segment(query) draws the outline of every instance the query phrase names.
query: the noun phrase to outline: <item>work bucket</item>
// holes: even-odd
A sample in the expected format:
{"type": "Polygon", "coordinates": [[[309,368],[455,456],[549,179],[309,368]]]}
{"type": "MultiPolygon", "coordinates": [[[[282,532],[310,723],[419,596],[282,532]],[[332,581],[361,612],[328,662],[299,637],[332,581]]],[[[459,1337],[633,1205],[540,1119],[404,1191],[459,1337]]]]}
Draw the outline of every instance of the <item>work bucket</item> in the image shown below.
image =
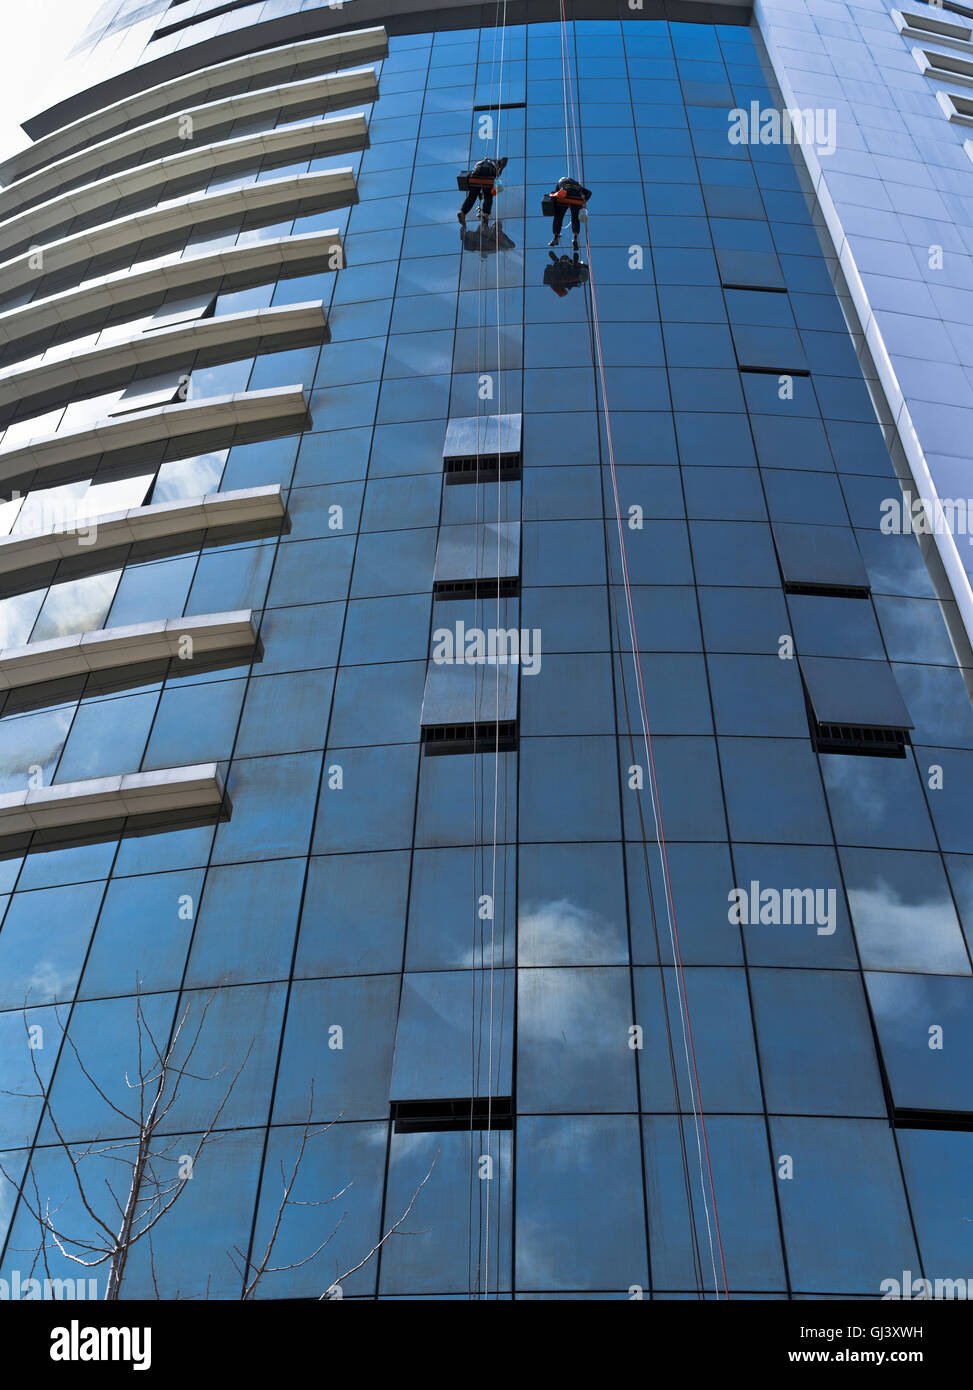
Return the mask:
{"type": "Polygon", "coordinates": [[[473,189],[482,188],[493,189],[495,176],[477,175],[470,171],[457,174],[458,188],[462,191],[469,191],[473,189]]]}

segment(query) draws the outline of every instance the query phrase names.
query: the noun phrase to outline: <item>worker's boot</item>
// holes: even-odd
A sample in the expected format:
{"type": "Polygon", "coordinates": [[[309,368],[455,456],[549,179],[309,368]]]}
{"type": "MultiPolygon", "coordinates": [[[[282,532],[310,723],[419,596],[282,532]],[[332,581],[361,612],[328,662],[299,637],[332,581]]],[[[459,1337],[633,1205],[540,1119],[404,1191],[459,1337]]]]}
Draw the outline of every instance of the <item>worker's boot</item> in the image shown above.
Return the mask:
{"type": "Polygon", "coordinates": [[[577,235],[574,235],[572,239],[572,244],[573,250],[577,251],[579,248],[579,239],[577,235]]]}
{"type": "Polygon", "coordinates": [[[465,227],[465,214],[461,211],[457,213],[458,220],[461,226],[465,227]]]}
{"type": "Polygon", "coordinates": [[[556,235],[549,241],[549,246],[553,247],[559,245],[560,237],[556,235]]]}

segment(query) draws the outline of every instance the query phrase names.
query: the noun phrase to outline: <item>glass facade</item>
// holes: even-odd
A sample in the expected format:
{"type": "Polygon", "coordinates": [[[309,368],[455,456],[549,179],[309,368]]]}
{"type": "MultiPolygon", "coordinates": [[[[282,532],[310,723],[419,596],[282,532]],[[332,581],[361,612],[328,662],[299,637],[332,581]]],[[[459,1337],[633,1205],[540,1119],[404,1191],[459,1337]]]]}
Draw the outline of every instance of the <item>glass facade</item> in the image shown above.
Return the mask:
{"type": "MultiPolygon", "coordinates": [[[[81,1171],[94,1192],[136,1151],[128,1087],[146,1034],[190,1061],[156,1140],[170,1163],[195,1155],[178,1202],[127,1257],[121,1297],[239,1297],[270,1238],[274,1254],[256,1297],[318,1297],[338,1278],[345,1298],[881,1298],[884,1280],[964,1277],[972,1262],[967,1197],[973,1077],[973,726],[968,649],[936,555],[882,528],[883,502],[900,496],[885,405],[864,375],[793,149],[728,140],[728,110],[779,102],[744,12],[666,20],[605,6],[604,17],[480,27],[391,22],[364,149],[234,165],[65,222],[62,239],[190,199],[240,190],[236,211],[169,230],[154,222],[61,269],[57,254],[0,302],[0,324],[118,273],[167,276],[193,258],[338,230],[339,262],[212,272],[64,318],[3,348],[1,374],[220,319],[321,301],[328,333],[213,351],[182,338],[161,366],[142,357],[5,408],[0,453],[111,420],[301,385],[309,407],[303,430],[259,429],[237,417],[180,439],[160,432],[26,478],[1,515],[11,541],[69,502],[83,518],[279,484],[287,525],[85,549],[4,577],[2,648],[190,616],[250,611],[260,638],[250,650],[189,666],[176,655],[6,691],[0,711],[0,794],[215,762],[227,790],[223,814],[9,836],[0,866],[0,1277],[38,1261],[37,1204],[50,1200],[71,1251],[98,1237],[66,1157],[88,1149],[81,1171]],[[593,190],[573,284],[556,281],[541,198],[566,171],[565,40],[583,182],[593,190]],[[496,153],[507,157],[489,236],[457,224],[457,172],[496,153]],[[461,632],[516,631],[520,663],[442,664],[435,652],[461,632]],[[315,177],[350,167],[358,193],[329,206],[315,177]],[[290,178],[298,188],[257,206],[252,191],[290,178]]],[[[144,59],[302,6],[183,4],[158,13],[144,59]]],[[[297,122],[291,105],[272,105],[219,126],[212,140],[241,138],[297,122]]],[[[78,1270],[47,1240],[51,1276],[78,1270]]],[[[304,79],[298,58],[264,85],[304,79]]]]}

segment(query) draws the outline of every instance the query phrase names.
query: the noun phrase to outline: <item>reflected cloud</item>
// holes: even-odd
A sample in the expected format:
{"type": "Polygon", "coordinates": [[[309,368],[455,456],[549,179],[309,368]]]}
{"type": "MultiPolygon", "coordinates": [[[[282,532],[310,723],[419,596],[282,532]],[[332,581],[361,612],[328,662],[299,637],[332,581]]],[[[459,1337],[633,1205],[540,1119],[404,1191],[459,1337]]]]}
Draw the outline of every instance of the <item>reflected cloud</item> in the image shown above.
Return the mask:
{"type": "Polygon", "coordinates": [[[0,647],[6,648],[21,645],[28,640],[30,632],[47,591],[43,588],[0,600],[0,647]]]}
{"type": "Polygon", "coordinates": [[[922,978],[904,973],[866,974],[869,998],[875,1013],[877,1026],[882,1033],[883,1045],[886,1037],[890,1040],[907,1038],[914,1033],[916,1009],[923,1001],[922,978]]]}
{"type": "Polygon", "coordinates": [[[894,886],[883,880],[877,886],[866,889],[848,888],[853,921],[866,969],[898,968],[939,973],[968,973],[968,964],[961,933],[952,902],[946,897],[918,902],[906,902],[894,886]]]}
{"type": "Polygon", "coordinates": [[[884,819],[888,814],[889,800],[886,790],[873,768],[862,766],[871,760],[852,756],[833,755],[823,760],[827,792],[839,792],[847,801],[848,810],[856,809],[870,824],[884,819]]]}
{"type": "Polygon", "coordinates": [[[72,700],[60,708],[0,721],[0,793],[20,791],[28,786],[30,766],[40,767],[44,785],[48,783],[51,772],[62,749],[74,714],[76,701],[72,700]],[[25,757],[25,746],[31,750],[25,757]]]}
{"type": "Polygon", "coordinates": [[[99,629],[107,613],[121,574],[121,569],[106,572],[52,586],[31,636],[34,641],[99,629]]]}
{"type": "Polygon", "coordinates": [[[519,984],[518,1038],[521,1047],[536,1042],[545,1046],[565,1044],[570,1048],[583,1047],[593,1070],[597,1068],[597,1058],[618,1056],[620,1043],[624,1048],[627,1019],[618,1017],[618,1032],[596,1025],[613,1018],[618,1012],[617,994],[614,987],[618,971],[610,967],[595,970],[567,969],[525,970],[519,984]]]}
{"type": "Polygon", "coordinates": [[[622,964],[620,929],[601,915],[565,897],[560,899],[526,902],[519,915],[519,944],[522,963],[533,965],[622,964]]]}
{"type": "Polygon", "coordinates": [[[228,457],[228,449],[162,463],[156,480],[152,499],[154,503],[201,496],[217,489],[228,457]]]}
{"type": "Polygon", "coordinates": [[[66,971],[59,969],[51,959],[44,959],[35,964],[28,979],[26,995],[26,1004],[33,1005],[51,1002],[55,1000],[67,998],[73,992],[77,979],[77,970],[66,971]]]}

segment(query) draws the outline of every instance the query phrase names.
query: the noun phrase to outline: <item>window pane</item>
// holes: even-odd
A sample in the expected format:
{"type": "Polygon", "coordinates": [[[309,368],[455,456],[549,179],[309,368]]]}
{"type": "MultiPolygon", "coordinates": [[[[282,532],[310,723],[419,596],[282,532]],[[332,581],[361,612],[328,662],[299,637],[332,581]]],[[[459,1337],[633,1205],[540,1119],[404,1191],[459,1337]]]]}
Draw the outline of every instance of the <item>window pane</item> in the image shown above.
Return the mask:
{"type": "Polygon", "coordinates": [[[646,1287],[647,1273],[639,1144],[636,1118],[631,1116],[527,1116],[519,1119],[517,1137],[517,1207],[516,1276],[518,1289],[543,1291],[598,1289],[626,1291],[634,1284],[646,1287]]]}
{"type": "Polygon", "coordinates": [[[973,1080],[968,1063],[973,1040],[973,980],[969,977],[866,973],[866,983],[895,1108],[926,1111],[973,1112],[973,1080]]]}
{"type": "MultiPolygon", "coordinates": [[[[774,1179],[763,1118],[707,1114],[705,1127],[728,1289],[755,1292],[784,1289],[785,1281],[774,1193],[774,1179]]],[[[645,1164],[650,1223],[649,1234],[653,1290],[695,1290],[702,1287],[710,1298],[724,1285],[719,1253],[715,1285],[706,1237],[707,1219],[713,1224],[713,1197],[706,1178],[700,1176],[695,1153],[696,1134],[692,1119],[683,1118],[683,1139],[689,1155],[689,1196],[675,1117],[650,1116],[644,1120],[645,1164]],[[690,1201],[700,1248],[701,1277],[694,1264],[690,1201]]]]}
{"type": "Polygon", "coordinates": [[[391,1094],[393,1099],[415,1100],[511,1094],[514,982],[508,970],[480,970],[458,972],[410,973],[404,976],[397,1029],[391,1094]]]}
{"type": "Polygon", "coordinates": [[[790,1159],[794,1178],[777,1180],[792,1288],[799,1293],[860,1294],[876,1298],[882,1281],[904,1269],[916,1269],[917,1255],[892,1135],[886,1119],[772,1118],[771,1141],[778,1172],[785,1159],[790,1159]]]}

